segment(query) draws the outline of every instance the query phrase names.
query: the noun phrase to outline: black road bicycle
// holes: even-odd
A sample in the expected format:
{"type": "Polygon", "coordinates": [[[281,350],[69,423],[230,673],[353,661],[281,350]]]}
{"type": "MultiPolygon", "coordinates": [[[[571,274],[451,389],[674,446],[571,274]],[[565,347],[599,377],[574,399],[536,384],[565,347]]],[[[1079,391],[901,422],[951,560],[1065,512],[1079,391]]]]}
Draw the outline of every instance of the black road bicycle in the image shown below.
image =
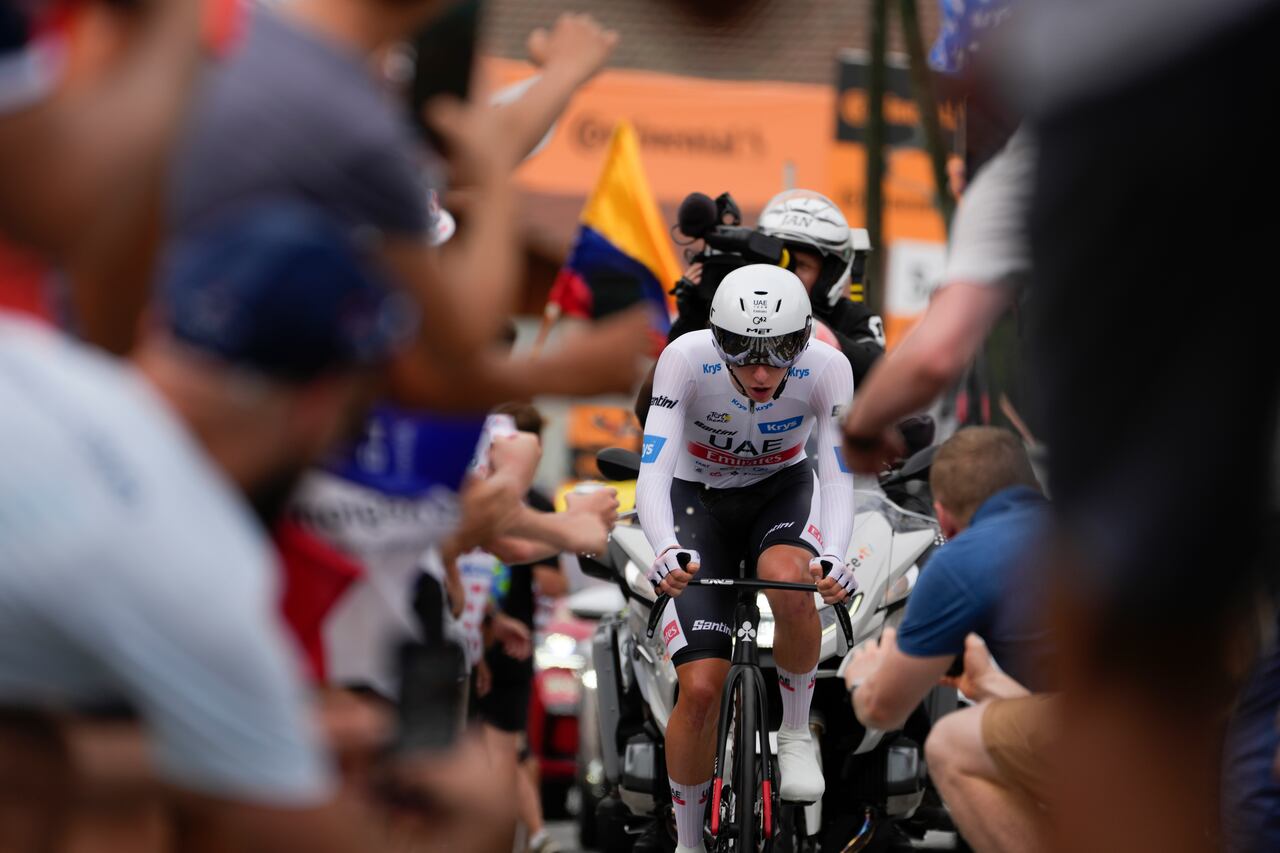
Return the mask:
{"type": "MultiPolygon", "coordinates": [[[[770,850],[778,836],[781,804],[777,783],[778,769],[769,738],[768,694],[759,661],[757,631],[761,619],[756,597],[760,590],[818,591],[815,584],[773,582],[747,578],[709,579],[693,578],[688,585],[730,587],[739,590],[733,625],[731,666],[723,687],[710,807],[711,850],[721,853],[756,853],[770,850]]],[[[651,639],[671,596],[662,592],[652,605],[646,633],[651,639]]],[[[847,609],[836,605],[835,611],[849,649],[853,645],[852,625],[847,609]]],[[[824,560],[824,576],[834,567],[824,560]]],[[[681,568],[688,564],[686,555],[680,555],[681,568]]]]}

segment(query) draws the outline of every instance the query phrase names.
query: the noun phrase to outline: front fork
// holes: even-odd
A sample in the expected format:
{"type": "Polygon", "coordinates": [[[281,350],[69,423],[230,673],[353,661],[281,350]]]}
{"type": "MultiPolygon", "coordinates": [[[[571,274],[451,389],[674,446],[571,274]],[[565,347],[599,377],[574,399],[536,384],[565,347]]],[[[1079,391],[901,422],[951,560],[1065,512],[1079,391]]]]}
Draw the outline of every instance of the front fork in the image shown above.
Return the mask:
{"type": "MultiPolygon", "coordinates": [[[[734,622],[737,630],[732,656],[732,664],[724,684],[718,724],[718,742],[714,769],[711,808],[711,834],[714,840],[719,835],[722,821],[722,791],[727,774],[733,773],[726,756],[730,716],[735,710],[734,696],[737,692],[743,701],[756,703],[756,756],[752,756],[760,771],[760,800],[762,804],[762,825],[764,838],[773,839],[777,828],[776,823],[780,807],[779,795],[773,775],[773,755],[769,737],[768,695],[759,662],[758,647],[756,641],[760,616],[753,591],[749,599],[744,595],[737,605],[734,622]]],[[[744,791],[736,793],[738,808],[751,808],[755,798],[744,791]]],[[[747,756],[738,756],[738,761],[748,760],[747,756]]]]}

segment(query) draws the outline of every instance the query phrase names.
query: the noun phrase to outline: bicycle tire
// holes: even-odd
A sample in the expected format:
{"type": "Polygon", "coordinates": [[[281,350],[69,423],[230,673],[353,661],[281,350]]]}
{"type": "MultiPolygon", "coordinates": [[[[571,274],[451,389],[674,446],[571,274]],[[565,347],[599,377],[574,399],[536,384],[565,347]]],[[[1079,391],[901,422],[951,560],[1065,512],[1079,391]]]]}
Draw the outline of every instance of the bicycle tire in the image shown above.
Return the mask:
{"type": "Polygon", "coordinates": [[[757,755],[758,734],[756,717],[759,699],[755,694],[756,684],[754,678],[739,678],[737,687],[735,763],[736,807],[735,820],[737,832],[737,849],[743,853],[755,853],[759,848],[757,817],[755,807],[758,792],[757,755]]]}

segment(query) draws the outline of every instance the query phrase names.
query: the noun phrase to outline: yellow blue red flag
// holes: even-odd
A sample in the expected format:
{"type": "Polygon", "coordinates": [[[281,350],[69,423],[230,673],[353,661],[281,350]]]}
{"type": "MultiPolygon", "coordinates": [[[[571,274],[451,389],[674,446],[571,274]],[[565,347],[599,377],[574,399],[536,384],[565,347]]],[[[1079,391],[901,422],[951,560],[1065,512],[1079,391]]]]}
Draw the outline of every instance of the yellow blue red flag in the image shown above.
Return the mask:
{"type": "Polygon", "coordinates": [[[625,119],[614,128],[600,177],[580,217],[579,226],[572,249],[553,286],[549,302],[570,315],[589,318],[601,317],[645,300],[655,308],[655,323],[664,333],[669,329],[671,305],[667,292],[681,275],[663,220],[651,192],[641,163],[636,132],[625,119]]]}

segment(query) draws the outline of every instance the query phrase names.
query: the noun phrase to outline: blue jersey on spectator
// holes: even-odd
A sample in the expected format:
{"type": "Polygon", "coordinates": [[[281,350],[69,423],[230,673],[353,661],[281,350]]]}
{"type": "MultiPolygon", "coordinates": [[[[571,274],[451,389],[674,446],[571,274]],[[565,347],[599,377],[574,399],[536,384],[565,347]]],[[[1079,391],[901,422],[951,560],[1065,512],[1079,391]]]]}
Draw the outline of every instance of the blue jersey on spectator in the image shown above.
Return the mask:
{"type": "Polygon", "coordinates": [[[1030,582],[1026,565],[1036,541],[1046,530],[1050,504],[1036,489],[1017,485],[1003,490],[988,498],[974,514],[969,527],[936,552],[925,567],[913,591],[897,639],[902,653],[923,658],[962,653],[966,635],[972,631],[982,637],[1002,669],[1033,691],[1045,687],[1045,676],[1040,665],[1048,646],[1047,621],[1036,597],[1041,588],[1030,582]]]}

